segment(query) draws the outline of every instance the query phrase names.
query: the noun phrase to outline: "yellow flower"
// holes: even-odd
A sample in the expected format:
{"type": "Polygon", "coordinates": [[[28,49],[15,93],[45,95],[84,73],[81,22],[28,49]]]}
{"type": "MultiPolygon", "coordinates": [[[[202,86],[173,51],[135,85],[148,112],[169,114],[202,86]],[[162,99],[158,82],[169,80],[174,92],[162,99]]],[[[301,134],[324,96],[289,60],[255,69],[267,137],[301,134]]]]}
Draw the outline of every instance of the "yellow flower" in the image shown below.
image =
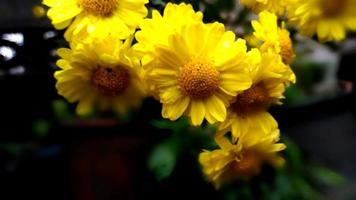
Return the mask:
{"type": "Polygon", "coordinates": [[[336,40],[337,41],[345,39],[346,32],[350,30],[355,31],[356,29],[356,14],[355,10],[356,6],[356,0],[307,0],[309,1],[301,0],[297,0],[297,2],[291,5],[288,11],[289,18],[291,22],[297,25],[300,30],[300,34],[311,37],[316,34],[321,42],[330,41],[336,40]]]}
{"type": "Polygon", "coordinates": [[[145,5],[149,0],[43,0],[43,4],[44,4],[51,8],[48,11],[48,17],[52,20],[52,24],[58,29],[63,29],[72,24],[65,34],[65,38],[70,41],[73,35],[79,34],[90,34],[91,37],[96,37],[103,38],[109,35],[116,35],[122,39],[126,39],[129,35],[133,33],[135,29],[142,20],[147,14],[147,9],[145,5]]]}
{"type": "Polygon", "coordinates": [[[145,19],[140,25],[140,31],[137,32],[135,36],[139,42],[133,46],[137,52],[141,52],[143,57],[142,60],[143,66],[147,66],[149,62],[151,62],[155,56],[154,53],[155,46],[160,45],[168,45],[169,36],[173,33],[178,29],[187,24],[194,22],[201,22],[203,16],[201,12],[195,12],[190,4],[186,4],[182,3],[178,5],[170,3],[168,3],[165,8],[163,15],[163,17],[157,10],[153,10],[151,19],[145,19]]]}
{"type": "MultiPolygon", "coordinates": [[[[173,33],[178,29],[187,24],[194,22],[201,22],[204,15],[200,12],[195,12],[190,4],[181,3],[180,5],[169,3],[165,7],[163,16],[156,10],[152,10],[152,18],[148,18],[143,21],[140,25],[140,29],[135,35],[138,42],[133,47],[140,55],[142,64],[145,69],[144,73],[149,74],[152,69],[147,68],[147,66],[151,66],[153,61],[155,57],[155,49],[157,45],[167,45],[168,43],[169,36],[173,33]]],[[[146,86],[151,95],[158,100],[159,98],[159,93],[155,85],[152,84],[151,77],[147,76],[144,76],[146,86]]]]}
{"type": "Polygon", "coordinates": [[[259,14],[259,21],[255,20],[252,21],[252,25],[254,29],[254,36],[259,40],[263,41],[263,45],[259,49],[264,52],[270,51],[281,55],[282,59],[285,64],[291,64],[295,56],[291,39],[290,39],[288,30],[282,27],[278,27],[277,22],[277,17],[275,14],[264,11],[259,14]]]}
{"type": "Polygon", "coordinates": [[[120,114],[125,114],[130,107],[138,107],[145,95],[140,77],[139,67],[139,62],[131,56],[131,40],[126,40],[125,43],[117,41],[110,37],[104,40],[90,43],[84,43],[71,50],[63,48],[58,50],[57,52],[61,59],[56,62],[61,69],[54,74],[57,81],[56,87],[59,94],[66,98],[70,103],[78,102],[77,111],[78,115],[85,115],[90,113],[96,105],[101,110],[113,109],[120,114]]]}
{"type": "MultiPolygon", "coordinates": [[[[193,125],[200,125],[205,118],[209,123],[213,123],[225,120],[226,114],[226,109],[231,99],[238,93],[250,87],[251,83],[246,66],[245,60],[246,56],[246,48],[245,41],[241,39],[235,41],[235,34],[229,31],[225,32],[224,25],[219,23],[207,24],[200,22],[194,22],[181,26],[180,24],[170,35],[162,35],[161,42],[152,47],[151,49],[147,48],[146,52],[152,55],[153,59],[146,67],[148,79],[155,87],[160,101],[163,105],[162,112],[163,117],[175,120],[184,115],[189,117],[193,125]]],[[[143,36],[138,38],[138,43],[145,42],[145,40],[140,40],[143,36]]],[[[143,33],[151,33],[141,27],[143,33]]],[[[165,12],[165,14],[174,15],[179,13],[169,13],[165,12]]],[[[160,27],[155,27],[159,30],[161,31],[160,27]]],[[[171,26],[175,26],[174,22],[171,26]]]]}
{"type": "Polygon", "coordinates": [[[283,15],[285,13],[286,7],[291,1],[292,0],[240,0],[240,3],[245,6],[251,9],[253,12],[258,13],[264,11],[269,11],[273,13],[275,13],[279,15],[283,15]]]}
{"type": "Polygon", "coordinates": [[[262,53],[258,49],[254,49],[249,52],[247,61],[251,64],[250,69],[250,73],[252,80],[252,86],[236,96],[233,100],[233,102],[228,109],[226,120],[219,125],[219,130],[232,131],[233,138],[235,139],[239,138],[241,134],[245,134],[253,127],[259,131],[265,132],[273,128],[277,128],[278,127],[277,123],[271,115],[267,111],[268,107],[273,104],[281,104],[280,100],[284,98],[283,94],[287,85],[292,81],[295,81],[295,77],[289,66],[283,64],[279,55],[270,52],[262,53]]]}
{"type": "Polygon", "coordinates": [[[216,140],[220,148],[216,150],[202,152],[199,156],[199,161],[203,168],[203,171],[209,181],[213,183],[218,189],[223,183],[227,183],[239,178],[245,180],[247,180],[253,176],[259,174],[261,168],[266,162],[276,167],[280,167],[284,163],[284,159],[277,154],[278,152],[283,150],[286,146],[282,143],[278,143],[280,134],[278,129],[271,129],[266,133],[255,131],[254,129],[250,129],[250,131],[240,137],[235,143],[222,136],[226,133],[217,133],[216,140]]]}

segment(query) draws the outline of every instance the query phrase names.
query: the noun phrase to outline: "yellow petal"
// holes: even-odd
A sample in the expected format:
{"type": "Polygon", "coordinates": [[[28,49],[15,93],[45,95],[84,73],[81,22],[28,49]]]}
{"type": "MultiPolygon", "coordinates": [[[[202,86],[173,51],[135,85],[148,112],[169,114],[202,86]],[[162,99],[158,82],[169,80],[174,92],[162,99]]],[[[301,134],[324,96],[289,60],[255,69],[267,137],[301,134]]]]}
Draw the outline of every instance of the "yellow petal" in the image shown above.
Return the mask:
{"type": "Polygon", "coordinates": [[[202,100],[192,100],[191,103],[191,109],[190,114],[192,125],[197,126],[201,125],[204,119],[205,115],[205,109],[204,104],[202,100]]]}
{"type": "Polygon", "coordinates": [[[183,114],[186,110],[189,104],[190,100],[188,97],[184,97],[180,99],[179,98],[176,102],[169,104],[163,104],[162,111],[162,116],[171,120],[176,120],[183,115],[183,114]]]}
{"type": "MultiPolygon", "coordinates": [[[[206,112],[211,114],[217,121],[221,122],[225,120],[226,116],[226,108],[223,102],[218,98],[214,95],[210,97],[206,100],[206,108],[207,108],[206,112]]],[[[212,122],[208,121],[210,122],[208,123],[214,123],[212,122]]]]}

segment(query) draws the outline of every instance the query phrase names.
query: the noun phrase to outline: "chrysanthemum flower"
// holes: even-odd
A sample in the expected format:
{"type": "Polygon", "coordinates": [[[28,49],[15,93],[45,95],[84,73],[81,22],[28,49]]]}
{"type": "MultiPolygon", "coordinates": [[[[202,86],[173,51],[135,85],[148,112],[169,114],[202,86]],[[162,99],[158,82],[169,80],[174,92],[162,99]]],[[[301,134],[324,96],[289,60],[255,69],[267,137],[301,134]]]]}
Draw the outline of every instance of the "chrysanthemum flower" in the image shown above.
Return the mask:
{"type": "MultiPolygon", "coordinates": [[[[140,25],[140,30],[134,35],[139,42],[134,45],[135,52],[139,53],[141,57],[141,63],[145,69],[144,73],[149,74],[152,69],[147,66],[153,66],[152,62],[156,59],[155,53],[156,54],[155,50],[156,46],[161,45],[168,45],[169,36],[184,25],[189,24],[193,22],[202,22],[203,14],[200,12],[195,12],[190,4],[181,3],[179,5],[171,3],[167,3],[162,16],[156,9],[152,11],[152,17],[145,19],[140,25]]],[[[151,95],[157,99],[159,99],[159,94],[157,89],[150,79],[152,77],[144,76],[146,88],[150,91],[151,95]]]]}
{"type": "Polygon", "coordinates": [[[232,131],[233,138],[235,139],[239,138],[241,134],[245,134],[247,132],[253,127],[262,132],[265,132],[278,127],[277,123],[271,115],[267,111],[268,107],[273,104],[281,104],[280,100],[284,98],[283,94],[287,85],[291,82],[295,82],[295,76],[290,67],[284,64],[279,55],[272,53],[261,53],[256,49],[249,51],[248,62],[251,63],[250,70],[252,81],[252,86],[236,96],[228,109],[226,120],[223,123],[219,124],[219,130],[232,131]]]}
{"type": "Polygon", "coordinates": [[[252,25],[254,29],[254,35],[257,39],[262,41],[263,43],[260,48],[261,52],[266,52],[270,51],[281,55],[282,59],[285,64],[291,64],[295,56],[293,48],[292,39],[288,36],[290,35],[288,30],[282,27],[278,27],[277,22],[277,16],[274,14],[266,11],[259,13],[259,20],[253,20],[252,25]]]}
{"type": "Polygon", "coordinates": [[[145,5],[149,0],[43,0],[43,4],[47,5],[50,8],[48,12],[48,17],[52,20],[52,24],[58,29],[63,29],[69,26],[73,22],[73,23],[67,31],[65,37],[69,42],[72,36],[79,33],[82,34],[90,34],[91,37],[98,37],[103,38],[110,34],[115,35],[122,39],[126,39],[135,29],[142,20],[147,14],[147,9],[145,5]]]}
{"type": "Polygon", "coordinates": [[[59,94],[66,98],[70,103],[79,102],[77,106],[77,113],[81,115],[89,114],[96,106],[101,110],[113,109],[120,114],[125,114],[129,108],[139,106],[145,95],[139,73],[139,62],[132,57],[130,50],[131,40],[128,40],[124,43],[107,38],[107,40],[81,44],[74,49],[59,49],[57,52],[61,59],[56,62],[61,69],[54,74],[57,81],[56,87],[59,94]]]}
{"type": "Polygon", "coordinates": [[[298,26],[302,35],[305,35],[310,37],[316,34],[321,42],[330,41],[336,40],[337,41],[345,39],[346,32],[350,30],[355,31],[356,29],[356,14],[355,10],[356,6],[356,0],[307,0],[309,1],[301,0],[297,0],[295,3],[291,4],[288,10],[288,13],[290,21],[298,26]]]}
{"type": "Polygon", "coordinates": [[[291,1],[292,0],[240,0],[240,3],[245,6],[252,10],[253,12],[258,13],[263,11],[267,11],[278,14],[279,15],[283,15],[285,11],[287,6],[291,1]]]}
{"type": "Polygon", "coordinates": [[[286,148],[283,143],[278,143],[280,134],[278,129],[270,129],[267,133],[257,132],[252,128],[248,133],[241,135],[237,142],[232,142],[225,137],[223,137],[224,133],[218,133],[216,140],[220,148],[216,150],[202,152],[199,156],[199,161],[203,168],[203,171],[207,178],[218,188],[224,183],[227,183],[239,178],[245,180],[246,180],[258,174],[264,163],[268,163],[274,166],[279,167],[284,163],[284,159],[278,155],[278,152],[286,148]]]}
{"type": "MultiPolygon", "coordinates": [[[[148,53],[152,55],[152,60],[146,67],[148,71],[147,75],[149,80],[156,88],[160,101],[163,105],[162,114],[164,118],[175,120],[184,115],[189,116],[193,125],[200,125],[205,118],[210,123],[225,121],[227,107],[231,98],[240,92],[250,87],[251,83],[245,61],[246,55],[246,48],[245,41],[240,39],[236,41],[234,32],[225,32],[224,25],[219,23],[207,24],[200,22],[192,22],[183,26],[178,23],[177,28],[169,35],[163,34],[160,42],[150,48],[146,48],[148,53]]],[[[155,32],[163,30],[157,25],[157,30],[151,31],[146,31],[145,27],[141,27],[142,31],[141,36],[137,38],[139,44],[147,41],[142,39],[151,36],[150,32],[155,32]],[[149,35],[143,36],[144,33],[149,35]]],[[[168,15],[175,15],[180,13],[174,13],[164,12],[168,15]]],[[[174,22],[169,26],[175,26],[174,22]]]]}
{"type": "Polygon", "coordinates": [[[178,5],[176,4],[168,3],[164,10],[163,16],[156,10],[152,10],[152,18],[148,18],[143,21],[140,25],[140,31],[137,32],[135,36],[139,42],[133,46],[137,52],[141,52],[143,57],[142,62],[144,67],[148,65],[155,57],[155,47],[158,45],[167,45],[169,41],[169,36],[184,25],[189,24],[193,22],[202,22],[203,14],[200,12],[195,12],[190,4],[186,4],[182,3],[178,5]]]}

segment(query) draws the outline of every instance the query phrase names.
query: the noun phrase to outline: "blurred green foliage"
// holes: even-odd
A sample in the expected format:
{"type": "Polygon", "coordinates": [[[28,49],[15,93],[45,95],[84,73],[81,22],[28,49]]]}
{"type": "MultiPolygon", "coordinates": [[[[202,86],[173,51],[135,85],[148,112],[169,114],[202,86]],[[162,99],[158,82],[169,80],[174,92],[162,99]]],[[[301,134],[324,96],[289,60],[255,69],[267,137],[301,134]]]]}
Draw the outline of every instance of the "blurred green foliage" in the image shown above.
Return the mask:
{"type": "Polygon", "coordinates": [[[38,119],[40,120],[36,120],[33,124],[33,128],[32,128],[34,133],[37,137],[42,138],[48,135],[51,127],[51,123],[47,120],[43,119],[38,119]]]}
{"type": "Polygon", "coordinates": [[[170,176],[174,169],[179,159],[186,149],[192,150],[196,158],[202,147],[207,148],[217,147],[212,138],[212,136],[216,130],[215,126],[208,125],[200,127],[193,127],[189,125],[188,119],[184,117],[175,122],[167,120],[152,120],[151,123],[155,128],[166,130],[170,136],[169,138],[160,142],[151,152],[148,161],[148,167],[154,174],[157,180],[162,180],[170,176]]]}

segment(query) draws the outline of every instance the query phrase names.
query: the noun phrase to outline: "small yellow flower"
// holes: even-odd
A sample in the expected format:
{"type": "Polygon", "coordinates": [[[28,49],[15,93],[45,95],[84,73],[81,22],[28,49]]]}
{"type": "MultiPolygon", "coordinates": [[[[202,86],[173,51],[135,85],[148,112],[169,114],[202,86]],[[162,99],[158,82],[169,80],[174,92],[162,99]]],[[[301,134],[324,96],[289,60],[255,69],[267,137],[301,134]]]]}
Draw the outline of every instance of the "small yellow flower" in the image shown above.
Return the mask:
{"type": "Polygon", "coordinates": [[[278,27],[277,22],[277,17],[275,14],[264,11],[259,14],[259,21],[255,20],[252,21],[252,25],[255,31],[254,32],[255,37],[263,42],[262,47],[261,45],[260,50],[264,52],[270,51],[281,55],[282,59],[285,64],[291,64],[295,56],[293,48],[292,40],[290,39],[288,30],[282,27],[278,27]]]}
{"type": "Polygon", "coordinates": [[[235,139],[239,138],[241,134],[245,134],[253,127],[261,132],[265,132],[273,128],[277,128],[278,127],[277,123],[271,115],[267,111],[268,107],[273,104],[281,104],[280,100],[284,98],[283,94],[287,85],[291,82],[295,81],[295,77],[289,66],[283,64],[279,55],[272,53],[261,53],[258,49],[254,49],[249,52],[247,61],[251,64],[250,69],[250,73],[252,81],[252,86],[236,96],[233,100],[233,102],[228,109],[226,120],[219,125],[219,130],[232,131],[233,138],[235,139]]]}
{"type": "Polygon", "coordinates": [[[57,52],[61,59],[56,62],[61,69],[54,74],[57,81],[56,87],[59,94],[66,98],[70,103],[78,102],[77,111],[78,115],[85,115],[90,113],[96,105],[101,110],[113,109],[120,114],[125,114],[129,108],[139,106],[145,95],[140,77],[139,66],[138,60],[131,56],[131,40],[126,40],[125,43],[113,40],[113,38],[108,38],[103,41],[99,41],[90,43],[84,43],[71,50],[63,48],[58,50],[57,52]]]}
{"type": "Polygon", "coordinates": [[[300,33],[307,36],[311,37],[317,35],[320,41],[324,42],[329,41],[339,41],[345,39],[346,32],[350,30],[355,32],[356,28],[356,14],[355,10],[356,6],[356,0],[307,0],[309,1],[301,0],[295,0],[297,1],[289,6],[288,12],[288,16],[291,22],[296,25],[300,29],[300,33]]]}
{"type": "Polygon", "coordinates": [[[278,14],[279,15],[283,15],[285,12],[287,5],[293,0],[240,0],[240,3],[245,6],[251,9],[253,12],[258,13],[262,12],[263,11],[267,11],[278,14]]]}
{"type": "Polygon", "coordinates": [[[49,7],[48,13],[48,17],[52,20],[52,24],[58,29],[63,29],[71,25],[65,34],[65,38],[70,41],[73,35],[79,34],[90,34],[91,37],[99,38],[103,38],[109,35],[116,35],[122,39],[126,39],[131,34],[132,34],[138,25],[147,14],[147,9],[145,5],[149,0],[43,0],[43,4],[49,7]]]}
{"type": "Polygon", "coordinates": [[[216,150],[202,152],[199,156],[199,161],[203,168],[204,173],[210,182],[212,182],[218,189],[223,183],[227,183],[239,179],[247,180],[253,176],[259,174],[261,168],[266,162],[276,167],[280,167],[284,163],[284,159],[277,154],[278,152],[283,150],[286,146],[282,143],[278,143],[280,134],[278,129],[270,129],[267,133],[255,131],[254,129],[250,129],[246,134],[240,136],[238,140],[232,142],[226,138],[224,132],[217,133],[216,140],[220,148],[216,150]]]}

